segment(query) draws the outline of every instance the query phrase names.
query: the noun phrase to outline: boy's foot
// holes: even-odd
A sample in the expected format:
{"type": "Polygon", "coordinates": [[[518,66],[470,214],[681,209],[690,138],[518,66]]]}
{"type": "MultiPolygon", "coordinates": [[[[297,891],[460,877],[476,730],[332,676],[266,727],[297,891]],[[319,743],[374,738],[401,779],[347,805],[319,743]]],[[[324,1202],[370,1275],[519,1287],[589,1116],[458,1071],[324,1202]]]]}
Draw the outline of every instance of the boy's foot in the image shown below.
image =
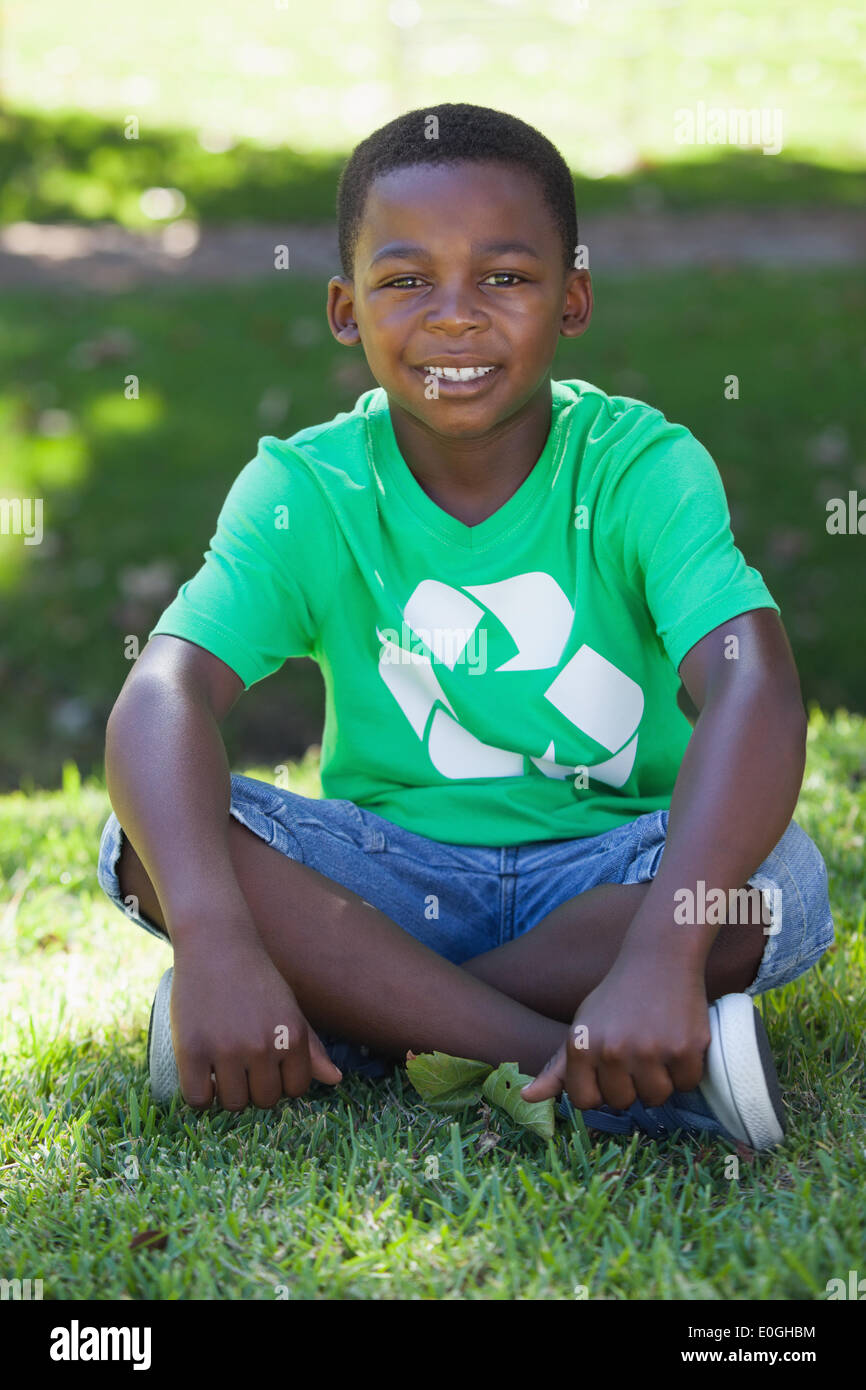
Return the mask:
{"type": "MultiPolygon", "coordinates": [[[[627,1110],[616,1110],[606,1106],[581,1111],[585,1125],[608,1132],[627,1133],[639,1130],[658,1138],[682,1129],[691,1132],[716,1132],[759,1151],[778,1145],[786,1134],[781,1092],[763,1021],[749,994],[732,992],[709,1004],[711,1040],[706,1056],[704,1074],[697,1090],[685,1093],[675,1091],[663,1105],[648,1107],[637,1101],[627,1110]]],[[[567,1116],[573,1108],[565,1092],[559,1106],[560,1113],[567,1116]]]]}
{"type": "Polygon", "coordinates": [[[705,1071],[698,1090],[729,1135],[757,1150],[773,1147],[782,1141],[786,1130],[781,1091],[767,1035],[761,1015],[750,996],[744,993],[731,993],[716,999],[709,1007],[711,1042],[705,1060],[705,1071]]]}
{"type": "Polygon", "coordinates": [[[179,1079],[173,1045],[170,1018],[170,1003],[173,969],[169,968],[163,975],[157,988],[151,1011],[147,1045],[147,1054],[152,1096],[157,1103],[167,1103],[179,1088],[179,1079]]]}

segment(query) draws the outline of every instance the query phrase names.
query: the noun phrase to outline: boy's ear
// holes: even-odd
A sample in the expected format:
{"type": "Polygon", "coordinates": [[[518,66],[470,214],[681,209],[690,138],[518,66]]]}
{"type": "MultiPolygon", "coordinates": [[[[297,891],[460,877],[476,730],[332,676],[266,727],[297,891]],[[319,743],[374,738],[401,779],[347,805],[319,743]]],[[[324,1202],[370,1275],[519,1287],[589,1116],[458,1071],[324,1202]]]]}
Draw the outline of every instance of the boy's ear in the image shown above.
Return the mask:
{"type": "Polygon", "coordinates": [[[586,269],[574,269],[568,272],[565,283],[565,300],[560,331],[562,336],[569,338],[580,336],[588,327],[591,319],[593,307],[593,292],[590,272],[586,269]]]}
{"type": "Polygon", "coordinates": [[[348,346],[360,343],[360,337],[354,317],[354,285],[351,279],[343,275],[336,275],[331,278],[328,284],[328,297],[326,311],[332,335],[341,343],[348,346]]]}

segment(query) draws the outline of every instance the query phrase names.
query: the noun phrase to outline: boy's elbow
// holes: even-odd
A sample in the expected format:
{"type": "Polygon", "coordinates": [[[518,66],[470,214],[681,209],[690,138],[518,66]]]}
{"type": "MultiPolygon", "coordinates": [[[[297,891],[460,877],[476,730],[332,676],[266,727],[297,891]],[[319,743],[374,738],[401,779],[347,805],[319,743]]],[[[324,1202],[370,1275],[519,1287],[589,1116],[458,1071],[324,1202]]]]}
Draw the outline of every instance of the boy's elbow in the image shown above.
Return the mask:
{"type": "MultiPolygon", "coordinates": [[[[751,671],[744,683],[736,671],[730,672],[727,680],[719,682],[709,694],[704,706],[731,711],[740,721],[754,718],[765,726],[769,723],[776,743],[783,739],[803,748],[805,753],[809,721],[798,678],[781,677],[773,670],[751,671]]],[[[683,690],[677,700],[682,710],[694,725],[698,712],[683,690]]]]}
{"type": "Polygon", "coordinates": [[[798,675],[794,674],[793,678],[787,676],[781,681],[776,678],[773,672],[767,672],[760,688],[760,698],[763,704],[771,710],[774,721],[778,720],[779,727],[790,731],[791,736],[801,740],[805,746],[808,728],[808,715],[804,704],[798,675]]]}
{"type": "Polygon", "coordinates": [[[809,718],[801,697],[795,703],[791,716],[794,732],[793,736],[796,741],[796,745],[802,754],[803,762],[805,764],[808,734],[809,718]]]}
{"type": "Polygon", "coordinates": [[[769,680],[756,693],[751,704],[756,725],[764,730],[779,754],[783,753],[804,772],[807,753],[808,715],[804,705],[798,681],[795,688],[769,680]]]}

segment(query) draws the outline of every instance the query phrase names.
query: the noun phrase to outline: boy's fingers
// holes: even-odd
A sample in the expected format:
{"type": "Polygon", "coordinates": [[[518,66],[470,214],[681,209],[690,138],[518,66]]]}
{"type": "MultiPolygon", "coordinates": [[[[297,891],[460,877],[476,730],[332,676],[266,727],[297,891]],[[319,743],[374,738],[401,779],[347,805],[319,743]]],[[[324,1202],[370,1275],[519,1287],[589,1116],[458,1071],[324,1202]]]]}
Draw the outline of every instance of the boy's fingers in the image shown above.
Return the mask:
{"type": "Polygon", "coordinates": [[[309,1050],[308,1035],[304,1035],[296,1044],[283,1054],[280,1068],[284,1093],[293,1098],[297,1098],[305,1094],[309,1087],[311,1076],[311,1064],[309,1050]]]}
{"type": "Polygon", "coordinates": [[[666,1070],[670,1077],[673,1088],[682,1092],[687,1092],[697,1088],[704,1074],[706,1049],[701,1053],[695,1051],[690,1057],[681,1059],[674,1059],[668,1062],[666,1070]]]}
{"type": "Polygon", "coordinates": [[[578,1109],[594,1108],[603,1102],[597,1070],[597,1061],[586,1050],[574,1049],[569,1054],[565,1088],[572,1105],[578,1109]]]}
{"type": "Polygon", "coordinates": [[[548,1061],[538,1076],[521,1089],[521,1096],[531,1102],[542,1101],[558,1094],[563,1086],[566,1068],[565,1049],[563,1045],[548,1061]]]}
{"type": "Polygon", "coordinates": [[[247,1068],[248,1081],[251,1103],[258,1108],[267,1109],[273,1108],[283,1096],[281,1071],[278,1063],[274,1057],[259,1060],[247,1068]]]}
{"type": "MultiPolygon", "coordinates": [[[[596,1071],[598,1093],[596,1097],[582,1103],[581,1108],[591,1108],[605,1103],[614,1109],[627,1110],[637,1098],[635,1079],[622,1063],[599,1060],[596,1071]]],[[[586,1082],[586,1088],[583,1094],[590,1094],[590,1085],[586,1082]]]]}
{"type": "Polygon", "coordinates": [[[659,1062],[651,1065],[635,1066],[632,1071],[632,1078],[638,1099],[645,1105],[652,1106],[660,1105],[669,1099],[676,1086],[669,1067],[659,1062]]]}
{"type": "Polygon", "coordinates": [[[196,1109],[204,1109],[212,1104],[214,1097],[214,1085],[210,1063],[200,1058],[177,1057],[177,1064],[181,1093],[185,1103],[196,1109]]]}
{"type": "Polygon", "coordinates": [[[558,1095],[562,1089],[562,1084],[554,1077],[549,1078],[545,1075],[537,1078],[528,1086],[521,1090],[521,1097],[531,1103],[536,1103],[558,1095]]]}
{"type": "Polygon", "coordinates": [[[330,1084],[335,1084],[342,1079],[342,1072],[332,1061],[320,1040],[312,1030],[308,1030],[308,1043],[312,1074],[315,1079],[330,1084]]]}
{"type": "Polygon", "coordinates": [[[233,1060],[216,1061],[214,1068],[216,1076],[216,1086],[219,1103],[223,1108],[232,1111],[240,1111],[249,1104],[249,1088],[246,1069],[233,1060]]]}

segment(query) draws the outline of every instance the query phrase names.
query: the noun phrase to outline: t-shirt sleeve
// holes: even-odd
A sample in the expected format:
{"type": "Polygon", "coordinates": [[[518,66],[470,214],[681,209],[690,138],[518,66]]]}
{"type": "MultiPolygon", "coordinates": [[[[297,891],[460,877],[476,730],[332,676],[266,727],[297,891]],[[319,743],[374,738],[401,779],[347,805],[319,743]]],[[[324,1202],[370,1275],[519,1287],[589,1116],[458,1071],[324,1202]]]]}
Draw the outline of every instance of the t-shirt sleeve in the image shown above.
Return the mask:
{"type": "Polygon", "coordinates": [[[688,651],[710,631],[737,615],[758,608],[779,609],[759,572],[750,566],[734,542],[727,500],[719,471],[710,454],[685,427],[666,422],[655,438],[624,468],[612,492],[616,513],[621,522],[624,566],[642,592],[659,637],[675,669],[688,651]]]}
{"type": "Polygon", "coordinates": [[[287,658],[313,655],[322,616],[331,602],[336,566],[336,527],[328,501],[302,461],[280,441],[268,435],[259,441],[256,457],[242,469],[226,496],[202,566],[180,589],[148,635],[168,634],[185,638],[213,653],[238,674],[246,688],[276,671],[287,658]]]}

